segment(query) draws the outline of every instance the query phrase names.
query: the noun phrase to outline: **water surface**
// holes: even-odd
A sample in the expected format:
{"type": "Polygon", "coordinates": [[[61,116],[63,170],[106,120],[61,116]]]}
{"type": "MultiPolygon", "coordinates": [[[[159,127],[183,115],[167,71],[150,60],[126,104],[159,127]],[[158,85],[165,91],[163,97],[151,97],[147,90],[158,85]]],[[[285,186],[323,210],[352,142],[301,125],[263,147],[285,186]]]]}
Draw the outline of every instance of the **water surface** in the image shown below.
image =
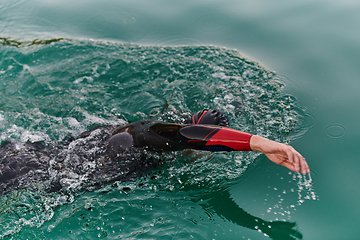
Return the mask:
{"type": "MultiPolygon", "coordinates": [[[[250,226],[254,220],[296,222],[295,229],[306,239],[357,239],[359,211],[356,207],[359,195],[357,138],[359,134],[357,105],[359,101],[358,93],[359,5],[356,1],[258,1],[238,1],[213,2],[205,1],[187,1],[179,3],[160,1],[101,1],[62,1],[54,3],[46,1],[4,1],[0,2],[1,62],[1,139],[12,138],[21,142],[42,140],[51,145],[69,136],[74,136],[97,124],[117,124],[121,120],[133,121],[145,118],[150,114],[156,114],[165,121],[169,117],[161,114],[164,105],[182,112],[193,112],[206,107],[218,108],[229,114],[232,127],[290,143],[306,157],[312,170],[311,180],[302,178],[268,162],[263,156],[249,153],[231,154],[219,154],[198,158],[194,164],[184,156],[175,154],[176,161],[171,161],[156,172],[129,183],[109,185],[97,191],[81,192],[75,190],[50,196],[38,191],[15,191],[2,197],[1,220],[2,236],[24,239],[33,236],[39,238],[102,238],[119,238],[210,239],[269,239],[257,224],[250,226]],[[234,217],[226,213],[230,209],[239,214],[234,217]]],[[[275,232],[273,239],[287,239],[275,232]]]]}

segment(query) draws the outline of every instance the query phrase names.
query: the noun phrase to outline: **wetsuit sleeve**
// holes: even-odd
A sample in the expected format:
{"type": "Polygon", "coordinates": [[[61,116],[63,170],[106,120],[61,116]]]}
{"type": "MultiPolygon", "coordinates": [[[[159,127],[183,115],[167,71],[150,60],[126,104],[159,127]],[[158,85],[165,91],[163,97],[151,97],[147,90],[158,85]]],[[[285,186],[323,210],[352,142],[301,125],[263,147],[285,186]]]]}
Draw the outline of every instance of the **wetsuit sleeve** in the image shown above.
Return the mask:
{"type": "Polygon", "coordinates": [[[151,126],[150,126],[143,138],[142,145],[151,147],[155,149],[166,150],[178,150],[188,148],[200,150],[215,151],[251,151],[250,144],[251,134],[236,130],[220,126],[204,125],[184,125],[161,123],[157,123],[151,126]]]}
{"type": "Polygon", "coordinates": [[[250,141],[252,134],[247,133],[233,129],[225,127],[210,126],[200,125],[192,125],[180,129],[180,134],[189,139],[187,141],[190,147],[192,148],[211,151],[251,151],[250,145],[250,141]]]}

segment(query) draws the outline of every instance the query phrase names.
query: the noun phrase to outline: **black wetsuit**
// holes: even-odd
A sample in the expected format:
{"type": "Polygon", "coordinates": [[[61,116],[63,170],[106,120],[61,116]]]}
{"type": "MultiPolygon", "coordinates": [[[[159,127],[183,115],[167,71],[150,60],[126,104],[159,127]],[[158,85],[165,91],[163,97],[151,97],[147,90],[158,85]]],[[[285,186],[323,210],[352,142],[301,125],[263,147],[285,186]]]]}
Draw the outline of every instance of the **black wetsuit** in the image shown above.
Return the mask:
{"type": "MultiPolygon", "coordinates": [[[[45,146],[41,143],[21,143],[13,141],[5,141],[0,148],[0,194],[15,189],[33,188],[40,185],[44,191],[57,191],[65,188],[74,181],[85,178],[83,188],[91,187],[114,181],[122,182],[135,180],[146,172],[155,169],[162,164],[162,158],[154,158],[154,154],[148,154],[149,149],[158,151],[171,150],[178,150],[188,148],[212,151],[245,151],[250,150],[249,142],[252,135],[218,125],[227,125],[225,119],[216,111],[200,111],[187,121],[188,124],[174,124],[152,121],[141,121],[117,127],[97,127],[82,134],[77,138],[65,143],[61,143],[52,147],[45,146]],[[212,125],[197,125],[199,124],[214,124],[212,125]]],[[[213,209],[219,215],[239,225],[253,229],[260,229],[271,237],[275,234],[292,240],[294,235],[302,238],[300,233],[292,229],[295,224],[284,222],[268,222],[250,215],[240,208],[229,196],[228,190],[221,189],[217,191],[213,191],[208,195],[201,195],[201,205],[205,202],[206,210],[213,209]]]]}
{"type": "Polygon", "coordinates": [[[165,123],[164,122],[140,121],[135,123],[120,127],[114,130],[113,135],[108,141],[108,152],[114,154],[132,146],[137,147],[147,147],[153,150],[167,151],[168,150],[180,150],[188,148],[199,150],[216,151],[250,151],[249,141],[252,135],[247,133],[220,126],[191,124],[189,125],[165,123]]]}
{"type": "Polygon", "coordinates": [[[213,117],[216,113],[204,111],[192,118],[192,124],[176,124],[157,121],[140,121],[117,127],[99,127],[82,134],[78,138],[66,145],[61,144],[56,147],[46,147],[40,143],[21,143],[10,141],[4,142],[0,148],[0,192],[13,188],[32,186],[36,182],[50,180],[51,191],[56,191],[67,185],[72,178],[79,176],[86,176],[87,181],[94,183],[118,180],[123,181],[129,181],[158,166],[159,162],[153,160],[152,156],[143,150],[166,151],[181,150],[187,148],[210,151],[250,151],[250,139],[252,135],[225,127],[213,125],[200,125],[202,119],[206,121],[208,116],[213,117]]]}

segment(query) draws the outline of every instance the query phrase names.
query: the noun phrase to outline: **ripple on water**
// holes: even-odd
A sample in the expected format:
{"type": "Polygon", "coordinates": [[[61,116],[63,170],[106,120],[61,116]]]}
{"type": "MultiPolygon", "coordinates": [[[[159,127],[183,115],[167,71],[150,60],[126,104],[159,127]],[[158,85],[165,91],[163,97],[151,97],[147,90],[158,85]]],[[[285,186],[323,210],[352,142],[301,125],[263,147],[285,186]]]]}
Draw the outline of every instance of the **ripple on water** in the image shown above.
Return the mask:
{"type": "Polygon", "coordinates": [[[332,125],[328,125],[325,129],[325,135],[331,138],[341,138],[345,136],[347,131],[347,128],[344,126],[340,124],[330,124],[332,125]]]}
{"type": "Polygon", "coordinates": [[[136,18],[133,16],[128,16],[124,18],[123,21],[124,23],[128,25],[132,25],[136,24],[136,18]]]}

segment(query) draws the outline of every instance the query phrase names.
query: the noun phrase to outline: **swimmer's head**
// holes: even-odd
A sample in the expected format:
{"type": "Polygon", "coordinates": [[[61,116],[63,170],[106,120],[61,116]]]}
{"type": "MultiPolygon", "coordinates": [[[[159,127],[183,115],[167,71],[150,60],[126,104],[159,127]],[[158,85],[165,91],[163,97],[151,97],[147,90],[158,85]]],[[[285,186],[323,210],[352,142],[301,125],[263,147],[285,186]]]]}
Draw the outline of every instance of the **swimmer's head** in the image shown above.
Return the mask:
{"type": "Polygon", "coordinates": [[[188,118],[184,123],[187,124],[205,124],[212,125],[227,126],[229,125],[228,120],[228,118],[219,111],[217,110],[212,110],[214,109],[206,110],[207,109],[196,112],[193,116],[188,118]]]}

